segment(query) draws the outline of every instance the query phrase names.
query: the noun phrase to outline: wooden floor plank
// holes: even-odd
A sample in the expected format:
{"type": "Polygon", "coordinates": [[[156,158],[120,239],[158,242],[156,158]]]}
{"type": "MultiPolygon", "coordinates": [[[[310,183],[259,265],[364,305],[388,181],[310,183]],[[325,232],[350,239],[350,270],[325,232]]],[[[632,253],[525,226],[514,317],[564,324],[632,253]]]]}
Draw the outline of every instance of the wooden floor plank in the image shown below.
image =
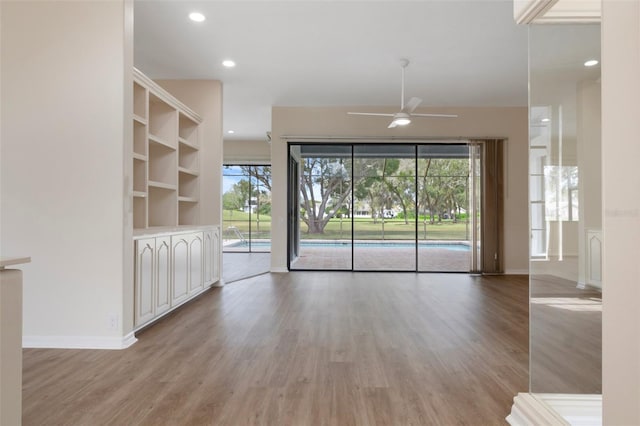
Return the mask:
{"type": "Polygon", "coordinates": [[[23,424],[28,425],[305,425],[504,425],[515,393],[528,390],[528,278],[505,276],[477,277],[452,274],[292,272],[288,274],[266,274],[210,291],[138,335],[139,341],[126,351],[24,349],[23,424]]]}

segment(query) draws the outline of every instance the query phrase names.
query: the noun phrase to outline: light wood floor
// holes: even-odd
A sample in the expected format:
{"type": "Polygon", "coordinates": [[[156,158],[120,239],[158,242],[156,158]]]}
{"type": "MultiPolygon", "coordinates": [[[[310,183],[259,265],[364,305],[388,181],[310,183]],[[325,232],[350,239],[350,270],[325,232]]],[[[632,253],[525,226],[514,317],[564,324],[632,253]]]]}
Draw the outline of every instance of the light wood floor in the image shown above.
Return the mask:
{"type": "Polygon", "coordinates": [[[258,252],[247,253],[249,252],[224,252],[222,257],[223,265],[222,271],[223,273],[223,279],[225,283],[231,283],[243,279],[270,272],[271,252],[262,253],[258,252]]]}
{"type": "Polygon", "coordinates": [[[287,274],[266,274],[212,290],[139,335],[139,342],[123,351],[25,349],[24,355],[23,425],[340,425],[504,425],[515,393],[527,390],[528,338],[527,278],[523,277],[473,277],[449,274],[314,272],[294,272],[287,274]]]}
{"type": "Polygon", "coordinates": [[[531,333],[530,362],[531,391],[537,393],[594,394],[602,394],[602,294],[592,289],[578,289],[575,282],[547,275],[533,275],[531,281],[530,328],[531,333]]]}

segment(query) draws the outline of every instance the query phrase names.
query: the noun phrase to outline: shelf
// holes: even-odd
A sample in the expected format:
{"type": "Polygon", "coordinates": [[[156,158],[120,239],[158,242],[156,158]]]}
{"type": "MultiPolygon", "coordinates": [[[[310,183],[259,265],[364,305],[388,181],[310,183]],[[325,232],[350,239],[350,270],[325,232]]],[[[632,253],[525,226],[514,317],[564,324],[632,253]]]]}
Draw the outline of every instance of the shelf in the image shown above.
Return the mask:
{"type": "Polygon", "coordinates": [[[147,197],[136,197],[134,190],[133,207],[133,224],[134,228],[147,228],[147,197]]]}
{"type": "Polygon", "coordinates": [[[133,165],[133,190],[137,192],[141,192],[143,193],[147,191],[146,185],[147,179],[147,169],[146,167],[147,163],[134,158],[133,165]]]}
{"type": "Polygon", "coordinates": [[[198,123],[183,113],[181,112],[179,115],[179,138],[185,142],[193,146],[198,146],[198,123]]]}
{"type": "Polygon", "coordinates": [[[141,85],[134,81],[133,86],[133,99],[134,103],[133,108],[134,120],[136,116],[139,117],[146,122],[147,112],[147,90],[141,85]]]}
{"type": "Polygon", "coordinates": [[[133,127],[134,132],[133,137],[133,152],[142,155],[146,155],[147,151],[146,147],[147,143],[147,139],[146,126],[134,120],[133,127]]]}
{"type": "Polygon", "coordinates": [[[177,178],[177,158],[176,151],[163,145],[157,144],[149,144],[148,179],[152,181],[160,182],[171,185],[175,185],[177,178]]]}
{"type": "Polygon", "coordinates": [[[197,170],[189,169],[188,169],[184,167],[179,167],[178,170],[181,174],[182,173],[194,176],[199,176],[199,172],[197,170]]]}
{"type": "Polygon", "coordinates": [[[147,121],[145,118],[135,114],[133,115],[133,119],[136,123],[147,126],[147,121]]]}
{"type": "Polygon", "coordinates": [[[178,195],[191,198],[194,198],[198,196],[198,181],[197,176],[181,173],[179,177],[178,191],[178,195]]]}
{"type": "Polygon", "coordinates": [[[180,144],[179,149],[178,166],[187,170],[198,170],[198,151],[197,149],[185,144],[180,144]]]}
{"type": "Polygon", "coordinates": [[[181,225],[191,226],[200,224],[199,141],[202,118],[196,113],[138,70],[134,69],[132,122],[133,126],[132,167],[132,188],[134,229],[141,230],[153,227],[175,227],[181,225]]]}
{"type": "Polygon", "coordinates": [[[148,137],[150,143],[155,143],[163,146],[169,149],[174,150],[176,149],[176,147],[167,141],[155,135],[150,133],[148,137]]]}
{"type": "Polygon", "coordinates": [[[194,197],[178,196],[178,201],[181,202],[192,203],[196,203],[199,201],[198,199],[194,197]]]}
{"type": "Polygon", "coordinates": [[[149,181],[148,212],[148,226],[173,226],[177,225],[177,195],[175,188],[171,188],[166,185],[159,183],[149,181]]]}
{"type": "Polygon", "coordinates": [[[178,219],[179,221],[179,225],[197,225],[199,222],[199,203],[195,202],[179,202],[179,215],[178,219]]]}
{"type": "Polygon", "coordinates": [[[151,181],[148,181],[148,186],[151,188],[155,188],[173,191],[177,190],[176,185],[175,185],[162,182],[154,181],[149,180],[151,181]]]}
{"type": "Polygon", "coordinates": [[[178,113],[177,109],[170,105],[160,98],[152,93],[149,93],[149,116],[148,120],[149,128],[149,133],[155,135],[162,140],[173,141],[177,140],[178,134],[178,113]]]}
{"type": "Polygon", "coordinates": [[[195,150],[199,149],[198,148],[198,147],[191,143],[187,140],[181,137],[178,138],[179,143],[195,150]]]}

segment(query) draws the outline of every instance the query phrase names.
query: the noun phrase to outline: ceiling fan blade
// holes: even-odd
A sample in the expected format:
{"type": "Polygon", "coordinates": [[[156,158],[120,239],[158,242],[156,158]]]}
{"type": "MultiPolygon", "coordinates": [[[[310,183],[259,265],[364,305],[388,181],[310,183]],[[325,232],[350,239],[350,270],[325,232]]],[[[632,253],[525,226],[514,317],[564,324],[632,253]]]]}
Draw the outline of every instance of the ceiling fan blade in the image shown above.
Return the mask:
{"type": "Polygon", "coordinates": [[[414,111],[422,101],[422,99],[416,97],[412,97],[407,103],[403,109],[402,108],[402,112],[410,113],[414,111]]]}
{"type": "Polygon", "coordinates": [[[382,116],[393,117],[394,115],[395,114],[383,113],[374,113],[356,112],[347,112],[348,115],[354,115],[373,116],[382,116]]]}
{"type": "Polygon", "coordinates": [[[396,120],[392,121],[389,125],[388,128],[391,128],[389,129],[397,127],[397,123],[394,121],[396,120]]]}
{"type": "Polygon", "coordinates": [[[425,117],[430,117],[449,118],[456,118],[459,116],[456,114],[428,114],[414,113],[410,115],[412,116],[425,117]]]}

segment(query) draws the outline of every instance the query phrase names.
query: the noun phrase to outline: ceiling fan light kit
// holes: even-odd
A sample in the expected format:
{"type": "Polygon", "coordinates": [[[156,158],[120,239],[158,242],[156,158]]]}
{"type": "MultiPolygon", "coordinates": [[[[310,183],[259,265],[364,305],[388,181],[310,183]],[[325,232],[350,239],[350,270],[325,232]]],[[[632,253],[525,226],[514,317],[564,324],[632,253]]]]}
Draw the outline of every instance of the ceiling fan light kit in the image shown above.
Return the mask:
{"type": "Polygon", "coordinates": [[[400,111],[396,113],[378,113],[356,112],[347,112],[348,115],[382,116],[388,117],[392,117],[392,121],[387,128],[394,128],[398,126],[404,126],[410,124],[412,117],[427,117],[450,118],[457,118],[458,116],[454,114],[423,114],[413,113],[413,112],[423,100],[413,96],[405,105],[404,101],[405,97],[404,91],[405,81],[405,69],[409,64],[409,60],[403,58],[400,62],[402,72],[401,85],[401,98],[400,111]]]}

